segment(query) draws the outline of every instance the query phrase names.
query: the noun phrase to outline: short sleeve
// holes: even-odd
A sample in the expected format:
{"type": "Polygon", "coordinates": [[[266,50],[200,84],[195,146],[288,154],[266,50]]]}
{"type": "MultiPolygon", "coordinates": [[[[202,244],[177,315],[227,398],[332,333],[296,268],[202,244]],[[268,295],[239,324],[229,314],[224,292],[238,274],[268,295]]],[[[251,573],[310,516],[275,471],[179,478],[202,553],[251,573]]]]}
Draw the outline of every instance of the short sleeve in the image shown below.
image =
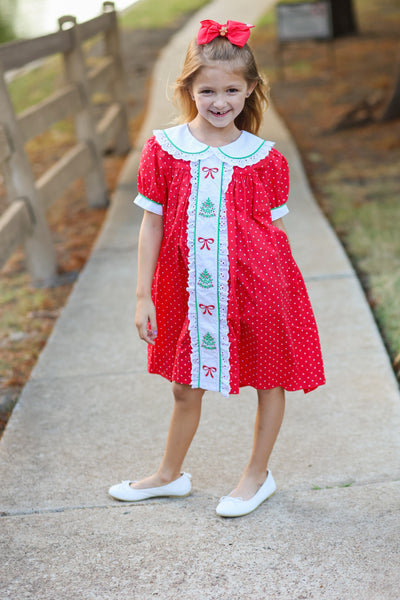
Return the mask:
{"type": "Polygon", "coordinates": [[[289,190],[289,170],[286,158],[277,150],[273,149],[270,154],[271,168],[270,185],[271,183],[273,192],[270,196],[271,219],[275,220],[284,216],[289,212],[287,205],[289,190]]]}
{"type": "Polygon", "coordinates": [[[135,204],[151,212],[162,215],[167,193],[167,189],[162,156],[164,153],[153,135],[146,143],[141,154],[138,175],[138,195],[134,201],[135,204]]]}

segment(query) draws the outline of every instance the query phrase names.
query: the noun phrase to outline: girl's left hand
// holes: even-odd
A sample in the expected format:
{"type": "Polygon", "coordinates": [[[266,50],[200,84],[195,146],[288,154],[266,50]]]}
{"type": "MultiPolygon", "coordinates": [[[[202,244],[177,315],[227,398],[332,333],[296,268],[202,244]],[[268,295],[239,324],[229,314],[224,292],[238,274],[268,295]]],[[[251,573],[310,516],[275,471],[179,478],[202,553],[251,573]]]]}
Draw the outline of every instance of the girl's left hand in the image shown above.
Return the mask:
{"type": "Polygon", "coordinates": [[[138,298],[135,319],[135,324],[138,331],[139,337],[149,344],[154,345],[157,332],[156,313],[154,304],[151,298],[138,298]]]}

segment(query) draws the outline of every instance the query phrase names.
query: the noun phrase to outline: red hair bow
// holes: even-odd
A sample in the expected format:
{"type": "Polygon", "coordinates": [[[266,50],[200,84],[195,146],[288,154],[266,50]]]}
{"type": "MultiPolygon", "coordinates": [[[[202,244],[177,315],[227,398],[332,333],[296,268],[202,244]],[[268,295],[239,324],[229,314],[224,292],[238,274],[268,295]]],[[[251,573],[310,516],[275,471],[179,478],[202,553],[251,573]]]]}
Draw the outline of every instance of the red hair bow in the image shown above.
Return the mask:
{"type": "Polygon", "coordinates": [[[234,45],[242,47],[245,45],[250,35],[250,28],[255,26],[239,22],[230,20],[229,19],[225,25],[222,25],[212,20],[203,20],[197,37],[197,41],[199,45],[207,44],[217,37],[226,37],[234,45]]]}

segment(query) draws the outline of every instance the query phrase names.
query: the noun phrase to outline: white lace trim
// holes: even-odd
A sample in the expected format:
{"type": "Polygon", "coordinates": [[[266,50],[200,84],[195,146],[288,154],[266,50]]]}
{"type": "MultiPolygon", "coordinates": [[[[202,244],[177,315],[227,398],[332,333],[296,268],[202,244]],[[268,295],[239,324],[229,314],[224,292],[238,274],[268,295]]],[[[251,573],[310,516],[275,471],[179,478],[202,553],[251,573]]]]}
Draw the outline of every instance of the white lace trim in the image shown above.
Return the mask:
{"type": "Polygon", "coordinates": [[[174,158],[178,160],[192,161],[196,161],[204,159],[211,155],[210,148],[204,145],[204,150],[199,149],[192,152],[189,150],[185,151],[174,144],[172,139],[168,135],[169,130],[154,130],[153,133],[157,141],[163,150],[169,154],[174,158]]]}
{"type": "Polygon", "coordinates": [[[228,145],[220,147],[216,147],[208,146],[200,142],[191,135],[187,124],[182,125],[165,130],[156,130],[153,132],[157,141],[163,149],[174,158],[179,160],[192,161],[203,160],[214,155],[219,160],[232,166],[237,166],[242,168],[256,164],[267,156],[274,145],[274,142],[264,140],[248,132],[243,131],[240,137],[234,142],[228,145]]]}
{"type": "Polygon", "coordinates": [[[229,282],[229,263],[228,240],[228,232],[226,210],[226,193],[233,174],[233,166],[229,165],[225,165],[222,184],[222,201],[219,226],[220,236],[220,247],[226,250],[226,263],[219,261],[220,274],[219,279],[220,283],[219,287],[220,303],[220,333],[221,355],[221,393],[228,398],[230,390],[230,362],[229,331],[227,318],[228,306],[229,282]]]}
{"type": "Polygon", "coordinates": [[[262,160],[267,157],[274,144],[273,142],[263,141],[259,148],[252,154],[248,156],[244,157],[231,157],[223,153],[223,151],[219,148],[214,148],[212,149],[219,158],[231,166],[237,166],[242,168],[256,164],[262,160]]]}

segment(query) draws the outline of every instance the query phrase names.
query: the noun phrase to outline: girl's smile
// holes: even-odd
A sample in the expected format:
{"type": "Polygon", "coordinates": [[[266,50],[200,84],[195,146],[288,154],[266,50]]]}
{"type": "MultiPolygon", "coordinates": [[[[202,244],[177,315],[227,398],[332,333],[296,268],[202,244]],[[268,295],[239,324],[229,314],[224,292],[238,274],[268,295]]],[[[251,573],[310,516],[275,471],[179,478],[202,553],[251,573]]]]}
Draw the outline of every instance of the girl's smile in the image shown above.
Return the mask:
{"type": "Polygon", "coordinates": [[[206,141],[211,136],[218,136],[222,143],[229,143],[238,137],[239,132],[234,122],[236,118],[243,110],[246,99],[253,90],[255,86],[249,86],[244,77],[239,73],[228,69],[225,63],[218,62],[215,66],[209,66],[203,67],[193,81],[191,93],[199,113],[190,124],[192,132],[202,141],[206,141]]]}

